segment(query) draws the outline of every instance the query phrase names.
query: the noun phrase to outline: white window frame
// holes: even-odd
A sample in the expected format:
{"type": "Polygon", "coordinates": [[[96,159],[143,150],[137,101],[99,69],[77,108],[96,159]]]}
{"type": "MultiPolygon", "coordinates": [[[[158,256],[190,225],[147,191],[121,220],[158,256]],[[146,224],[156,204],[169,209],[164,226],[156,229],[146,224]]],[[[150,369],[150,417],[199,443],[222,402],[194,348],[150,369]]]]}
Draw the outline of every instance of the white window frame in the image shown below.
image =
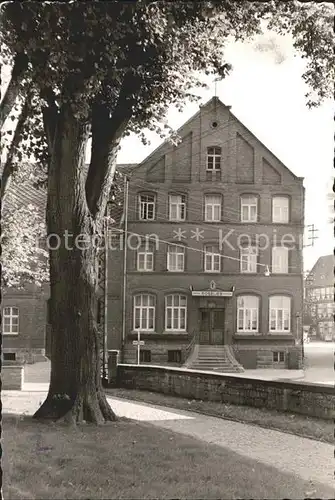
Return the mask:
{"type": "Polygon", "coordinates": [[[289,250],[287,247],[283,246],[276,246],[272,247],[272,263],[271,270],[273,274],[287,274],[289,271],[289,250]]]}
{"type": "Polygon", "coordinates": [[[204,271],[213,273],[214,272],[218,273],[221,272],[221,255],[217,246],[215,245],[207,244],[209,245],[205,245],[204,252],[204,271]]]}
{"type": "Polygon", "coordinates": [[[180,245],[170,244],[167,250],[167,270],[171,272],[183,272],[185,264],[185,247],[180,245]]]}
{"type": "Polygon", "coordinates": [[[156,204],[156,196],[155,194],[145,193],[141,193],[143,194],[139,194],[139,220],[144,220],[148,221],[155,220],[156,204]],[[152,209],[152,214],[149,218],[149,209],[152,209]]]}
{"type": "Polygon", "coordinates": [[[237,297],[237,332],[244,332],[259,333],[259,311],[260,301],[258,296],[254,295],[241,295],[237,297]]]}
{"type": "Polygon", "coordinates": [[[172,221],[184,221],[186,217],[186,196],[184,195],[176,194],[172,194],[170,195],[169,196],[169,220],[172,221]],[[176,212],[175,218],[172,214],[172,207],[176,212]]]}
{"type": "Polygon", "coordinates": [[[151,294],[142,293],[134,295],[133,318],[133,326],[135,331],[155,331],[155,313],[156,309],[155,302],[155,296],[151,294]],[[137,310],[139,313],[139,326],[136,325],[137,315],[137,310]],[[152,326],[150,324],[152,318],[152,326]]]}
{"type": "Polygon", "coordinates": [[[2,329],[4,335],[19,335],[19,308],[15,306],[4,306],[2,313],[2,329]]]}
{"type": "Polygon", "coordinates": [[[145,244],[138,249],[137,254],[137,271],[146,272],[148,272],[153,271],[154,267],[154,253],[151,246],[147,244],[145,244]],[[143,265],[141,265],[141,259],[143,259],[143,265]]]}
{"type": "Polygon", "coordinates": [[[258,221],[258,197],[253,195],[244,195],[240,197],[241,213],[241,222],[246,223],[254,223],[258,221]],[[247,208],[246,213],[247,211],[246,217],[244,213],[245,212],[244,208],[247,208]]]}
{"type": "Polygon", "coordinates": [[[165,297],[165,331],[186,331],[187,325],[187,297],[182,294],[170,294],[165,297]],[[170,322],[168,317],[170,314],[170,322]]]}
{"type": "Polygon", "coordinates": [[[221,169],[221,165],[222,151],[221,147],[217,146],[211,146],[207,148],[206,170],[209,171],[220,171],[221,169]]]}
{"type": "Polygon", "coordinates": [[[287,296],[276,295],[270,297],[269,302],[269,329],[270,333],[291,333],[291,298],[287,296]],[[278,304],[273,304],[276,300],[278,304]],[[285,323],[288,326],[285,329],[285,323]],[[274,327],[272,326],[274,321],[274,327]]]}
{"type": "Polygon", "coordinates": [[[222,196],[213,194],[214,195],[205,195],[205,221],[208,222],[220,222],[221,220],[222,204],[222,196]]]}
{"type": "Polygon", "coordinates": [[[289,198],[286,196],[273,196],[272,201],[272,222],[275,223],[289,223],[290,216],[289,215],[289,198]],[[281,202],[283,202],[285,201],[284,205],[281,205],[281,202]]]}
{"type": "Polygon", "coordinates": [[[285,351],[274,351],[273,354],[273,363],[283,363],[285,362],[285,351]],[[284,355],[282,356],[284,359],[280,359],[281,357],[281,355],[284,355]],[[278,359],[275,359],[276,358],[278,359]]]}
{"type": "Polygon", "coordinates": [[[242,247],[240,251],[240,272],[244,274],[245,273],[257,273],[258,269],[258,248],[255,246],[245,246],[247,247],[242,247]]]}

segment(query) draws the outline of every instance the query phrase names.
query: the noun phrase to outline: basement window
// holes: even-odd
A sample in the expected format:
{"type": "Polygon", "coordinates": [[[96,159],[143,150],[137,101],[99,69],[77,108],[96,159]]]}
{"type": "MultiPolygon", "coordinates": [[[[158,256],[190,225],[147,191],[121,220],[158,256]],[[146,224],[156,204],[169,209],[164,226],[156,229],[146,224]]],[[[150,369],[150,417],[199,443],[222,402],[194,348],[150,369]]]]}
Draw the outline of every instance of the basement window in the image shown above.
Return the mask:
{"type": "Polygon", "coordinates": [[[168,362],[175,363],[181,363],[181,350],[168,350],[168,362]]]}
{"type": "Polygon", "coordinates": [[[283,351],[275,351],[277,352],[273,352],[273,362],[276,363],[280,363],[285,362],[285,352],[283,351]]]}
{"type": "Polygon", "coordinates": [[[141,350],[140,353],[140,362],[145,363],[150,363],[151,361],[151,350],[141,350]]]}
{"type": "Polygon", "coordinates": [[[16,359],[16,353],[13,353],[9,352],[7,353],[3,353],[3,357],[4,361],[15,361],[16,359]]]}

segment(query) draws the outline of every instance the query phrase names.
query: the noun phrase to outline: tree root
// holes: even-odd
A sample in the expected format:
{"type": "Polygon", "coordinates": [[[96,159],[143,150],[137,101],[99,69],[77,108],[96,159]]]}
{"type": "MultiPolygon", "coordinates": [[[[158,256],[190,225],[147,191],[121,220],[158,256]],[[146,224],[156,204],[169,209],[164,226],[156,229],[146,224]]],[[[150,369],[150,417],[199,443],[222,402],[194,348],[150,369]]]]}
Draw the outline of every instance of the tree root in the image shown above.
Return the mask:
{"type": "Polygon", "coordinates": [[[70,425],[74,425],[85,422],[97,425],[101,425],[109,421],[115,421],[117,417],[108,403],[105,394],[101,391],[97,391],[96,393],[83,395],[79,393],[73,401],[67,396],[60,397],[56,394],[49,394],[44,402],[34,415],[34,419],[49,420],[70,425]]]}

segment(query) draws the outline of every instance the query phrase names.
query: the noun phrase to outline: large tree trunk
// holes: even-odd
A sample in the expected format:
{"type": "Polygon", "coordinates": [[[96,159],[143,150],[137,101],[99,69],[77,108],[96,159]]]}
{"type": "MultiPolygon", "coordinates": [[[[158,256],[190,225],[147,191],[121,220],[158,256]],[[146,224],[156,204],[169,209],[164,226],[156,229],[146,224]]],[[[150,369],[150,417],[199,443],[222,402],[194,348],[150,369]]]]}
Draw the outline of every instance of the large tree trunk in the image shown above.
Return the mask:
{"type": "Polygon", "coordinates": [[[100,346],[96,318],[96,270],[97,250],[96,245],[83,240],[97,236],[102,221],[94,220],[87,206],[85,191],[85,175],[84,163],[87,128],[74,118],[70,109],[64,105],[57,121],[55,136],[55,147],[52,155],[48,179],[48,196],[47,223],[50,246],[61,245],[57,250],[50,249],[50,282],[51,292],[50,307],[51,339],[51,378],[48,396],[43,404],[35,414],[35,418],[61,419],[74,423],[84,421],[99,423],[115,419],[115,415],[107,401],[101,384],[100,361],[100,346]],[[82,234],[79,245],[74,242],[82,234]],[[68,242],[66,246],[66,233],[68,242]]]}

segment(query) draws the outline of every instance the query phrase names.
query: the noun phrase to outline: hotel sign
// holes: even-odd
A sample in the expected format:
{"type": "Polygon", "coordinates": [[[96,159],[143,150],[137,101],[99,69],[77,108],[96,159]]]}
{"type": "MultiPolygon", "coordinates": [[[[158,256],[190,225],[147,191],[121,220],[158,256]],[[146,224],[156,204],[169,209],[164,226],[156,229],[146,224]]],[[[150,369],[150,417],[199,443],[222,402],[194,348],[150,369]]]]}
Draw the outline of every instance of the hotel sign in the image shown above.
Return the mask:
{"type": "Polygon", "coordinates": [[[198,291],[192,290],[192,296],[211,297],[232,297],[234,292],[230,291],[208,290],[206,290],[198,291]]]}

